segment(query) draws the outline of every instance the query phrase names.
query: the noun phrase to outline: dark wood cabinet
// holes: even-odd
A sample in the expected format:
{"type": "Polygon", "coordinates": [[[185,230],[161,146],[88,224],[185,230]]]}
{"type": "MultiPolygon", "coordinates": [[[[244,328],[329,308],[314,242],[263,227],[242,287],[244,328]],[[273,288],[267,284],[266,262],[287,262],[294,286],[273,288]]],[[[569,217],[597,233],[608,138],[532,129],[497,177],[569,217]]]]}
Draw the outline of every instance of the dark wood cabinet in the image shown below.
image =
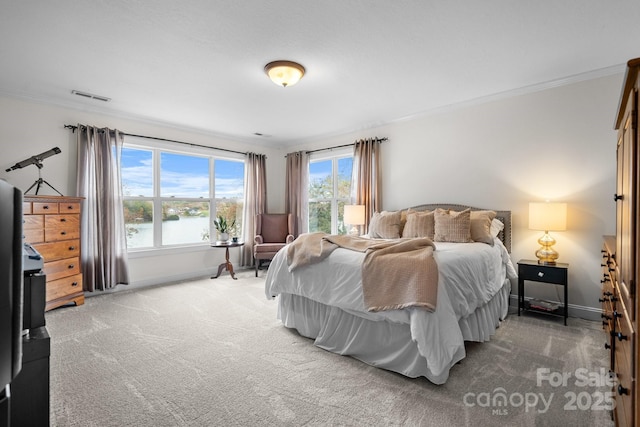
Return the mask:
{"type": "Polygon", "coordinates": [[[613,391],[616,397],[614,416],[617,426],[634,426],[640,419],[637,402],[639,395],[637,376],[638,369],[637,314],[638,310],[636,292],[638,273],[637,255],[638,251],[638,190],[639,186],[638,165],[638,101],[640,57],[628,62],[615,124],[618,135],[616,147],[616,189],[613,199],[616,204],[616,236],[605,237],[603,251],[602,304],[603,327],[607,333],[606,347],[611,351],[610,366],[618,381],[613,391]]]}

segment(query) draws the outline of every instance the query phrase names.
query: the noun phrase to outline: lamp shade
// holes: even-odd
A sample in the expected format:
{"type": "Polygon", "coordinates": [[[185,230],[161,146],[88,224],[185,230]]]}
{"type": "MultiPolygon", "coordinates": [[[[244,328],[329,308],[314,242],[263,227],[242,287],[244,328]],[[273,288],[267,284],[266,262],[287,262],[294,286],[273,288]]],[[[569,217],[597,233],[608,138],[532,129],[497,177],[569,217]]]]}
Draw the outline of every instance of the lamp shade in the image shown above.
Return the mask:
{"type": "Polygon", "coordinates": [[[267,64],[264,69],[269,78],[277,85],[285,87],[294,85],[302,78],[305,72],[305,68],[300,64],[290,61],[285,61],[282,60],[278,61],[274,61],[267,64]]]}
{"type": "Polygon", "coordinates": [[[567,204],[565,203],[539,202],[533,202],[529,204],[529,229],[545,231],[562,231],[566,230],[567,204]]]}
{"type": "Polygon", "coordinates": [[[352,225],[363,225],[365,222],[365,205],[344,205],[344,223],[352,225]]]}

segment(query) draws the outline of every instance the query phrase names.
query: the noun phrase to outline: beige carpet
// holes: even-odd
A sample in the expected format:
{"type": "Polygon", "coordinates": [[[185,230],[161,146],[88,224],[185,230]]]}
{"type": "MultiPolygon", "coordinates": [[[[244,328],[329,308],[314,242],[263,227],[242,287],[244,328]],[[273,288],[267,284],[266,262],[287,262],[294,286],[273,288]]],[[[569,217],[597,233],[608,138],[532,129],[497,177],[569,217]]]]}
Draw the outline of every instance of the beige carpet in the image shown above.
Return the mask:
{"type": "Polygon", "coordinates": [[[282,326],[276,318],[277,302],[265,300],[262,278],[255,278],[253,270],[239,272],[235,281],[226,275],[214,280],[207,279],[90,297],[83,306],[62,308],[46,313],[47,326],[52,339],[51,374],[51,425],[58,426],[343,426],[612,426],[609,412],[599,408],[596,401],[608,391],[608,387],[577,381],[575,373],[595,374],[608,366],[607,353],[603,348],[604,334],[597,323],[572,319],[566,328],[560,320],[510,315],[489,343],[467,345],[467,357],[452,369],[448,383],[439,387],[423,379],[411,379],[315,348],[311,341],[282,326]],[[547,368],[551,379],[567,373],[572,376],[565,383],[551,387],[548,380],[537,386],[536,369],[547,368]],[[505,406],[492,399],[502,393],[508,398],[505,406]],[[534,408],[534,395],[539,400],[534,408]]]}

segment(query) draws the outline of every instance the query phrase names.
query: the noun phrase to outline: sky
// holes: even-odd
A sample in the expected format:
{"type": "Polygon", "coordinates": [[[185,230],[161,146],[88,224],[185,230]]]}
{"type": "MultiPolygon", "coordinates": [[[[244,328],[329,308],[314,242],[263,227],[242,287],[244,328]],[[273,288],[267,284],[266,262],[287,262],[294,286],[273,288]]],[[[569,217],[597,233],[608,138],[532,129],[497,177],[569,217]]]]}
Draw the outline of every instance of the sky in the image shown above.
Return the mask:
{"type": "MultiPolygon", "coordinates": [[[[160,184],[162,197],[178,197],[209,198],[209,157],[160,152],[160,184]]],[[[122,182],[125,196],[136,196],[153,197],[153,154],[151,150],[127,148],[122,149],[122,182]]],[[[244,163],[240,161],[221,159],[214,160],[216,198],[242,198],[244,191],[244,163]]]]}

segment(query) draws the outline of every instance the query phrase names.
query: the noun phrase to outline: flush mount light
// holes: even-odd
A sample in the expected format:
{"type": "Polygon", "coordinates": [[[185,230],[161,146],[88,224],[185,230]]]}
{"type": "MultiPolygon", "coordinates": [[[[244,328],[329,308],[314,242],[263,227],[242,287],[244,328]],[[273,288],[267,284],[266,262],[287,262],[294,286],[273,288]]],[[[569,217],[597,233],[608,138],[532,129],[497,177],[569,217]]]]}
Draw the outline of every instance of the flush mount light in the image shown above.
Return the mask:
{"type": "Polygon", "coordinates": [[[305,68],[300,64],[290,61],[280,60],[268,63],[264,68],[266,73],[275,84],[285,87],[294,85],[302,78],[305,72],[305,68]]]}

